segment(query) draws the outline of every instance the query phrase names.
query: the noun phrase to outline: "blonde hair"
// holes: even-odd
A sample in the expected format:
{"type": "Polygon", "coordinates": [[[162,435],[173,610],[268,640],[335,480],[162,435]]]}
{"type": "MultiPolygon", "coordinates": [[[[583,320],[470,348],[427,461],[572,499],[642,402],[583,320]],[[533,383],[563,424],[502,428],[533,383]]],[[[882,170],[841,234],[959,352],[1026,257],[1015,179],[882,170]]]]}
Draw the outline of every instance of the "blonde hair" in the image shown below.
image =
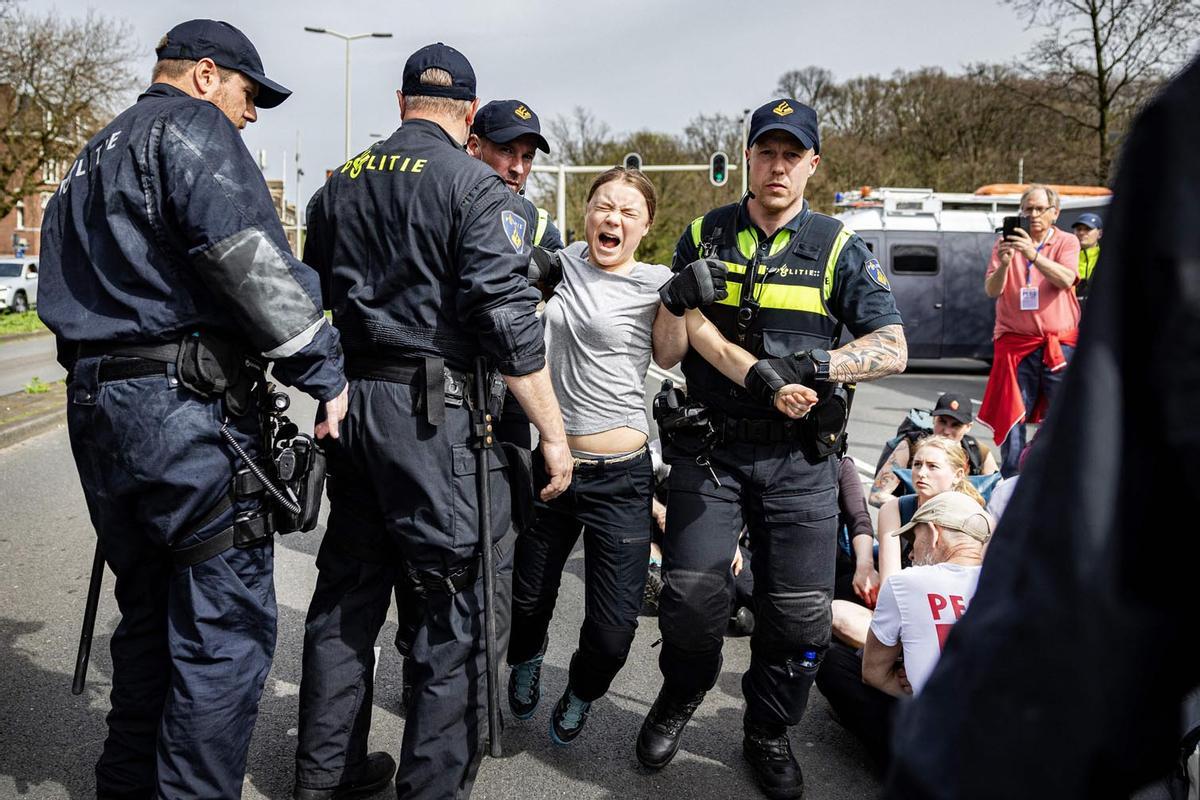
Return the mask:
{"type": "Polygon", "coordinates": [[[1060,199],[1058,194],[1052,187],[1042,184],[1030,184],[1022,194],[1019,201],[1019,207],[1024,208],[1027,199],[1034,193],[1038,191],[1044,192],[1049,206],[1055,208],[1059,208],[1060,199]]]}
{"type": "MultiPolygon", "coordinates": [[[[449,116],[454,118],[465,117],[473,102],[451,98],[420,95],[405,95],[406,106],[410,110],[425,114],[442,115],[449,116]]],[[[428,68],[421,73],[419,80],[421,85],[447,87],[453,85],[453,79],[448,71],[438,68],[428,68]]]]}
{"type": "Polygon", "coordinates": [[[910,465],[915,461],[918,454],[924,447],[931,447],[943,452],[951,469],[962,472],[962,477],[949,489],[966,494],[976,501],[982,507],[986,507],[986,502],[980,493],[968,479],[969,463],[968,455],[961,443],[947,436],[935,435],[929,435],[918,440],[913,448],[910,460],[910,465]]]}

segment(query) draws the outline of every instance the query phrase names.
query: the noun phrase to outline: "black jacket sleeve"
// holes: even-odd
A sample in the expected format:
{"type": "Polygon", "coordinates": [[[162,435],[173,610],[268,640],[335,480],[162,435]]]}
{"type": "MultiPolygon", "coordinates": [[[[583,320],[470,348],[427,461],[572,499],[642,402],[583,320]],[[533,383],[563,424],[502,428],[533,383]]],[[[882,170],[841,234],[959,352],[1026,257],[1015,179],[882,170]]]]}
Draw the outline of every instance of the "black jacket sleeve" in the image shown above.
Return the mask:
{"type": "Polygon", "coordinates": [[[291,254],[265,182],[236,129],[215,105],[193,102],[163,118],[151,146],[157,141],[157,160],[163,205],[176,239],[181,238],[188,260],[218,301],[225,303],[255,351],[276,362],[272,373],[284,384],[294,385],[322,401],[335,397],[345,385],[338,335],[320,312],[318,275],[291,254]]]}
{"type": "Polygon", "coordinates": [[[539,371],[545,364],[544,334],[542,324],[535,312],[540,293],[528,283],[527,274],[533,234],[518,199],[497,176],[490,176],[471,190],[462,204],[464,209],[459,226],[455,261],[459,266],[458,312],[461,319],[478,332],[480,346],[506,376],[519,376],[539,371]]]}

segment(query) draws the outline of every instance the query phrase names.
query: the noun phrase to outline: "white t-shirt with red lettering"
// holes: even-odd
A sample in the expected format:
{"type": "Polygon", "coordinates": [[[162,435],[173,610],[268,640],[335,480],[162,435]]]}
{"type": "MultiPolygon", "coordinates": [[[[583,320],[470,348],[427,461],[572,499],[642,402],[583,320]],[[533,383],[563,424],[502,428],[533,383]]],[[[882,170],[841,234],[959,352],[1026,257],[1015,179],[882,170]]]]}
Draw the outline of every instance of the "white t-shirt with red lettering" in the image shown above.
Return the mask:
{"type": "Polygon", "coordinates": [[[981,567],[945,563],[909,568],[889,577],[880,590],[870,629],[881,643],[893,647],[897,641],[902,643],[905,672],[914,694],[918,694],[934,669],[951,627],[961,618],[976,590],[981,567]]]}

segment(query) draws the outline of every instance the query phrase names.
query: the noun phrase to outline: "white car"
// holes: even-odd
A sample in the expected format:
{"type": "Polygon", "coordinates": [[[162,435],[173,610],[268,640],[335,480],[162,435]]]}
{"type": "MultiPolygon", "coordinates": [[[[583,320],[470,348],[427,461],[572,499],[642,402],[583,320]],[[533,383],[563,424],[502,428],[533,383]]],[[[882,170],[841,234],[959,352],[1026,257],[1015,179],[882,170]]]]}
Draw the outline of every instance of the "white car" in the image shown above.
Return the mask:
{"type": "Polygon", "coordinates": [[[0,256],[0,312],[11,310],[16,313],[22,313],[36,305],[38,281],[38,258],[33,256],[0,256]]]}

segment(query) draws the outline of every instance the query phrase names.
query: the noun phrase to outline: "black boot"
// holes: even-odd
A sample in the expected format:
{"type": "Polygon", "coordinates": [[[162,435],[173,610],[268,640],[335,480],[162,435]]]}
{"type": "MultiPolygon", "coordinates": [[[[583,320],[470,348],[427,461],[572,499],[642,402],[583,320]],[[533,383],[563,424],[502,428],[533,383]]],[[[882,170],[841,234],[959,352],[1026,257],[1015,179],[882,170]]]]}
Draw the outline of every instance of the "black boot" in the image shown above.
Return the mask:
{"type": "Polygon", "coordinates": [[[637,740],[636,753],[640,764],[651,769],[661,769],[672,760],[680,746],[682,732],[705,696],[705,692],[701,692],[690,698],[680,701],[674,699],[667,694],[664,687],[659,693],[642,726],[637,740]]]}
{"type": "Polygon", "coordinates": [[[755,627],[755,618],[753,613],[748,607],[742,606],[730,617],[727,630],[727,635],[735,637],[742,637],[752,635],[755,627]]]}
{"type": "Polygon", "coordinates": [[[798,800],[803,797],[804,788],[801,770],[792,752],[786,726],[754,723],[747,719],[744,723],[743,753],[754,771],[758,784],[765,795],[773,800],[798,800]]]}
{"type": "Polygon", "coordinates": [[[396,763],[390,755],[384,752],[375,752],[368,755],[365,764],[355,779],[331,788],[317,789],[305,787],[297,783],[293,792],[293,800],[349,800],[353,798],[365,798],[380,791],[389,784],[396,770],[396,763]]]}

